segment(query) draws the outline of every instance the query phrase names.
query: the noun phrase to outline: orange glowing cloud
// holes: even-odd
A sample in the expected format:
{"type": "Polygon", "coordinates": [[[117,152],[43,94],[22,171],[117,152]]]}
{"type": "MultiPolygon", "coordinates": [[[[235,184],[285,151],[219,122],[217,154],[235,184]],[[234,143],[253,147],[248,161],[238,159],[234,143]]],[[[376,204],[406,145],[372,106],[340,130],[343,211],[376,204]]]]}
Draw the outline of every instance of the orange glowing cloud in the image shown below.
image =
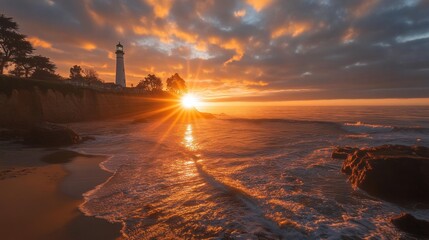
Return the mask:
{"type": "Polygon", "coordinates": [[[89,42],[84,42],[86,43],[83,43],[81,47],[86,50],[89,51],[91,51],[97,48],[98,47],[94,44],[89,42]]]}
{"type": "Polygon", "coordinates": [[[124,28],[121,26],[116,26],[115,29],[117,33],[123,35],[124,33],[124,28]]]}
{"type": "Polygon", "coordinates": [[[255,10],[259,12],[260,11],[272,3],[272,0],[247,0],[247,4],[248,4],[254,8],[255,10]]]}
{"type": "MultiPolygon", "coordinates": [[[[196,43],[197,39],[198,39],[198,35],[181,30],[175,23],[170,23],[160,27],[155,25],[148,21],[147,22],[145,18],[141,18],[142,25],[134,25],[132,28],[134,33],[138,35],[149,35],[157,37],[163,42],[172,42],[172,35],[183,41],[189,43],[196,43]]],[[[202,46],[198,45],[200,47],[202,46]]]]}
{"type": "Polygon", "coordinates": [[[246,10],[244,9],[236,11],[234,13],[235,18],[236,17],[244,17],[246,14],[246,10]]]}
{"type": "Polygon", "coordinates": [[[217,45],[224,49],[229,50],[233,50],[236,52],[235,53],[230,59],[225,62],[224,61],[224,66],[225,66],[235,61],[240,61],[244,55],[245,51],[244,52],[244,48],[242,45],[238,40],[234,38],[229,40],[225,42],[221,41],[219,38],[215,37],[210,37],[209,40],[210,43],[216,45],[217,45]]]}
{"type": "Polygon", "coordinates": [[[30,37],[28,38],[27,38],[30,43],[35,47],[40,47],[48,49],[52,48],[52,44],[37,37],[30,37]]]}
{"type": "Polygon", "coordinates": [[[347,30],[342,37],[342,39],[341,39],[343,43],[349,43],[353,42],[358,35],[357,31],[353,28],[348,28],[347,30]]]}
{"type": "Polygon", "coordinates": [[[359,18],[364,16],[370,12],[374,7],[376,7],[380,0],[365,0],[367,1],[362,1],[361,4],[356,7],[353,11],[353,15],[355,18],[359,18]]]}
{"type": "Polygon", "coordinates": [[[105,24],[105,20],[102,16],[92,9],[91,5],[90,7],[91,1],[87,0],[85,0],[84,3],[84,8],[87,13],[95,23],[99,25],[103,25],[105,24]]]}
{"type": "Polygon", "coordinates": [[[278,38],[287,35],[289,35],[293,37],[296,37],[302,34],[307,31],[311,28],[311,24],[310,23],[302,22],[291,22],[293,23],[289,23],[285,26],[281,26],[276,29],[271,33],[271,37],[274,38],[278,38]]]}
{"type": "Polygon", "coordinates": [[[149,33],[149,31],[145,28],[141,26],[133,26],[132,29],[133,27],[133,32],[136,34],[140,35],[144,35],[149,33]]]}
{"type": "Polygon", "coordinates": [[[63,51],[59,49],[53,47],[51,43],[34,36],[32,37],[28,37],[27,39],[32,45],[32,46],[37,48],[39,47],[50,50],[51,51],[59,53],[63,53],[63,51]]]}
{"type": "Polygon", "coordinates": [[[268,84],[267,82],[261,81],[254,81],[244,80],[243,83],[244,85],[249,86],[267,86],[268,84]]]}
{"type": "Polygon", "coordinates": [[[146,0],[147,3],[153,7],[153,10],[156,17],[160,18],[164,18],[167,16],[168,16],[170,9],[172,5],[172,0],[146,0]]]}

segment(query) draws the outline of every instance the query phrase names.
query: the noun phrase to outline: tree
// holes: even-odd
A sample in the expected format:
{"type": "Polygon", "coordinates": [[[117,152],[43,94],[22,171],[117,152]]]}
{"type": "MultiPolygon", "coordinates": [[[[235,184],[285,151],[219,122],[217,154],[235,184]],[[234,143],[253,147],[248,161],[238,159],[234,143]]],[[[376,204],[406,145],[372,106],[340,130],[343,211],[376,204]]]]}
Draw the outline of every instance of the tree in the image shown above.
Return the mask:
{"type": "Polygon", "coordinates": [[[30,72],[32,67],[32,62],[30,58],[26,56],[20,56],[14,59],[15,68],[13,70],[9,71],[9,73],[17,77],[24,77],[28,78],[31,74],[30,72]]]}
{"type": "Polygon", "coordinates": [[[33,49],[32,45],[26,40],[26,36],[17,32],[18,31],[18,27],[17,23],[10,18],[6,17],[2,14],[0,17],[0,74],[3,74],[4,68],[8,67],[11,62],[15,59],[20,57],[24,57],[32,53],[33,49]]]}
{"type": "Polygon", "coordinates": [[[31,76],[31,78],[43,80],[60,80],[64,79],[59,75],[52,72],[42,70],[36,70],[31,76]]]}
{"type": "Polygon", "coordinates": [[[101,78],[100,80],[98,73],[93,69],[87,68],[83,70],[83,75],[84,73],[83,79],[88,82],[91,83],[102,83],[101,78]]]}
{"type": "Polygon", "coordinates": [[[75,81],[79,81],[83,80],[83,76],[82,73],[83,71],[81,67],[77,65],[74,65],[74,66],[70,68],[70,77],[69,75],[70,80],[75,81]]]}
{"type": "Polygon", "coordinates": [[[47,80],[58,80],[59,76],[55,74],[55,70],[56,68],[55,64],[51,62],[49,58],[39,55],[35,55],[37,56],[33,56],[29,57],[30,65],[30,71],[32,71],[31,78],[47,80]]]}
{"type": "Polygon", "coordinates": [[[147,79],[142,79],[144,80],[140,80],[138,84],[137,83],[136,88],[141,89],[145,91],[150,91],[149,86],[149,82],[145,80],[147,79]]]}
{"type": "Polygon", "coordinates": [[[22,77],[26,75],[25,72],[24,68],[21,66],[15,66],[15,68],[13,70],[9,71],[9,73],[16,77],[22,77]]]}
{"type": "Polygon", "coordinates": [[[48,79],[46,80],[58,79],[58,77],[55,73],[56,65],[51,62],[49,58],[39,55],[33,56],[20,56],[14,59],[15,66],[14,70],[10,71],[10,73],[18,77],[26,77],[26,78],[30,77],[40,79],[48,79]]]}
{"type": "Polygon", "coordinates": [[[160,78],[153,74],[148,74],[144,79],[140,81],[136,87],[137,88],[142,89],[145,91],[149,91],[153,92],[158,91],[162,91],[163,86],[162,82],[160,78]]]}
{"type": "Polygon", "coordinates": [[[178,95],[182,95],[186,93],[187,91],[185,80],[184,80],[176,73],[167,79],[167,90],[178,95]]]}

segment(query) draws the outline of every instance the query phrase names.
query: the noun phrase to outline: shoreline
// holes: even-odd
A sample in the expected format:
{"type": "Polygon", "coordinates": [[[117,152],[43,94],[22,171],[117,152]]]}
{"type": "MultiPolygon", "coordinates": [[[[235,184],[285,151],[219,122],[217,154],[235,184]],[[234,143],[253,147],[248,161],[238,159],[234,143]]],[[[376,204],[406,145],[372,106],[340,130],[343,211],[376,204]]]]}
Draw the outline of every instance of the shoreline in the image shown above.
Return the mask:
{"type": "Polygon", "coordinates": [[[2,195],[0,199],[0,235],[2,239],[98,239],[122,239],[121,231],[122,224],[109,222],[103,219],[85,215],[79,208],[84,202],[83,194],[93,189],[107,180],[113,174],[102,169],[99,164],[106,160],[105,156],[86,155],[67,150],[48,150],[18,146],[9,146],[5,143],[0,149],[0,191],[2,195]]]}

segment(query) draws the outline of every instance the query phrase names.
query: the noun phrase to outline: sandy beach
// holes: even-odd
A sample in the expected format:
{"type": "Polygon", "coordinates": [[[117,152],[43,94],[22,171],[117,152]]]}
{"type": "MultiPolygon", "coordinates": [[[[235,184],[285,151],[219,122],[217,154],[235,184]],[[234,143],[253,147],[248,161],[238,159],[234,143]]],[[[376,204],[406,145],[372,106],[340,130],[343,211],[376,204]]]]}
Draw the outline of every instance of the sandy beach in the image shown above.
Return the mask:
{"type": "Polygon", "coordinates": [[[101,169],[98,164],[106,159],[102,156],[83,155],[69,150],[49,150],[24,148],[16,145],[11,146],[1,145],[0,152],[0,191],[1,195],[0,202],[0,238],[5,240],[40,239],[121,239],[120,231],[122,227],[120,223],[111,223],[105,220],[86,216],[77,208],[83,201],[82,194],[107,180],[111,174],[101,169]]]}

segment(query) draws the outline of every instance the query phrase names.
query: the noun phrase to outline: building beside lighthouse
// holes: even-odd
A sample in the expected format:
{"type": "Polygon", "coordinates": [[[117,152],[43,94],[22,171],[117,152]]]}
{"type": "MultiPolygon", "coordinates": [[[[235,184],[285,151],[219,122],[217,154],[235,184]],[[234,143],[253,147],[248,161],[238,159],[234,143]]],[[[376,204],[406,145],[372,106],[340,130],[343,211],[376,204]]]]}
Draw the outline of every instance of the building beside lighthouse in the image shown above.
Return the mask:
{"type": "Polygon", "coordinates": [[[123,44],[122,46],[120,42],[116,45],[116,76],[115,83],[123,87],[126,87],[125,68],[124,65],[124,57],[123,44]]]}

